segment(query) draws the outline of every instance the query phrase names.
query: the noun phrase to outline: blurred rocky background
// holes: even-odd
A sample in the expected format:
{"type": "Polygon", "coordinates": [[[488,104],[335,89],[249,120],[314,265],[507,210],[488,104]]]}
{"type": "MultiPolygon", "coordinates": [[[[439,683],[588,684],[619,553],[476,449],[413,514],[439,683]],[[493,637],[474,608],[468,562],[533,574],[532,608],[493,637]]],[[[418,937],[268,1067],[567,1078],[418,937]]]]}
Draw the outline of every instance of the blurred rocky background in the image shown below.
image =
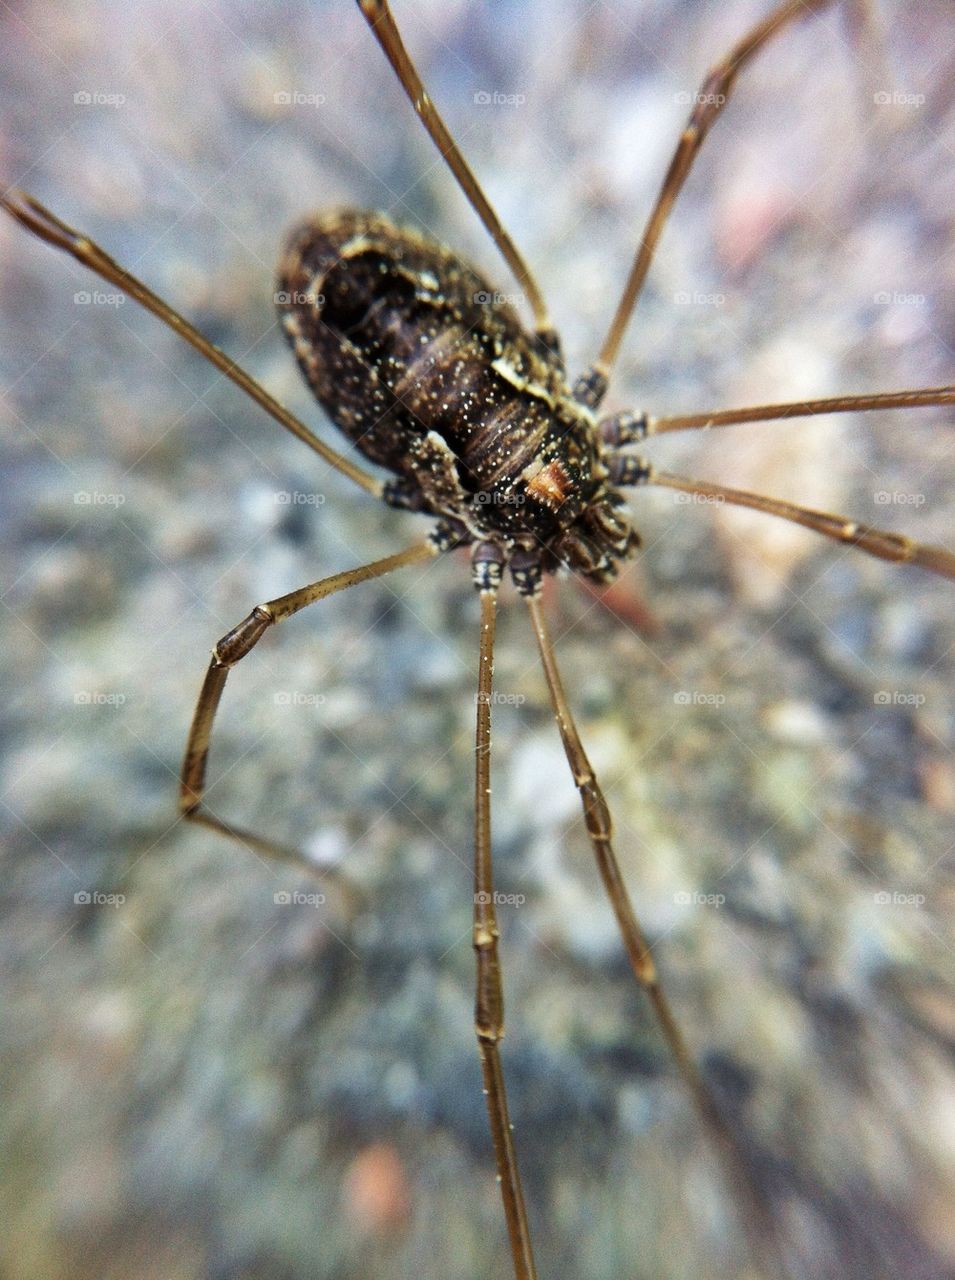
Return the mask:
{"type": "MultiPolygon", "coordinates": [[[[0,224],[3,674],[0,1274],[7,1280],[278,1280],[509,1275],[472,1029],[471,782],[477,623],[466,563],[456,556],[335,597],[269,635],[230,679],[215,737],[209,801],[218,814],[298,844],[352,887],[342,894],[176,821],[176,771],[209,648],[257,602],[406,544],[421,525],[357,494],[133,303],[4,219],[0,224]]],[[[955,1268],[952,972],[955,589],[772,522],[648,491],[633,498],[646,552],[605,597],[560,581],[547,599],[570,694],[616,815],[620,858],[679,1016],[773,1211],[793,1276],[941,1280],[955,1268]]],[[[101,241],[330,439],[274,322],[274,271],[284,230],[310,209],[341,203],[383,209],[454,244],[505,294],[516,288],[425,137],[353,3],[22,1],[0,15],[0,182],[22,185],[101,241]]],[[[693,171],[628,334],[610,405],[667,413],[954,381],[955,23],[946,2],[837,5],[787,32],[748,71],[693,171]]],[[[501,618],[494,713],[495,848],[509,1022],[504,1057],[542,1276],[596,1280],[749,1275],[734,1202],[628,971],[596,878],[523,612],[507,594],[501,618]]],[[[704,71],[769,7],[767,2],[396,0],[397,15],[427,84],[551,300],[573,371],[592,359],[610,318],[640,229],[704,71]]],[[[655,447],[654,461],[953,545],[955,442],[952,412],[930,410],[694,432],[655,447]]]]}

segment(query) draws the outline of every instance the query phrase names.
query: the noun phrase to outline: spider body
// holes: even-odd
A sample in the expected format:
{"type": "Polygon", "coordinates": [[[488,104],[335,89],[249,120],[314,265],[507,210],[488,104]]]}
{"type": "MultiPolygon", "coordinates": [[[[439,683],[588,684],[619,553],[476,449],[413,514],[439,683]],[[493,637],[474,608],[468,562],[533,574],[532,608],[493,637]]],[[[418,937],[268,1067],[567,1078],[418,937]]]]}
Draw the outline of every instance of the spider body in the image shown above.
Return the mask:
{"type": "Polygon", "coordinates": [[[339,428],[371,459],[397,475],[385,494],[391,503],[440,516],[460,544],[490,544],[523,584],[539,583],[540,573],[564,566],[602,582],[616,577],[617,562],[633,555],[639,541],[626,516],[623,495],[612,487],[615,452],[602,438],[591,410],[570,392],[561,358],[524,329],[509,302],[450,250],[377,214],[335,209],[311,218],[292,233],[280,270],[278,300],[284,329],[310,387],[339,428]]]}
{"type": "MultiPolygon", "coordinates": [[[[613,734],[621,841],[646,869],[660,862],[636,901],[644,915],[643,897],[650,903],[645,934],[626,886],[626,864],[616,860],[610,811],[575,725],[539,592],[541,576],[562,566],[592,580],[610,580],[639,543],[620,507],[620,491],[638,484],[671,489],[679,500],[701,498],[769,514],[803,526],[848,547],[955,579],[955,553],[783,500],[656,470],[623,450],[648,436],[824,414],[955,404],[955,387],[888,392],[664,417],[622,412],[599,420],[597,413],[664,225],[709,127],[726,101],[737,74],[779,32],[832,0],[782,0],[738,40],[687,99],[693,107],[635,251],[633,268],[594,364],[578,382],[567,381],[541,291],[468,168],[406,54],[386,0],[361,0],[361,6],[407,95],[469,202],[506,260],[519,290],[503,298],[452,252],[378,214],[333,209],[305,222],[292,236],[278,275],[281,319],[313,392],[336,424],[365,456],[389,470],[387,483],[335,451],[218,347],[88,236],[15,187],[0,193],[0,206],[22,226],[118,290],[104,296],[138,301],[332,469],[372,496],[429,516],[437,523],[420,543],[324,576],[303,549],[313,581],[258,604],[215,645],[197,700],[180,773],[180,816],[256,855],[255,894],[265,866],[273,866],[280,890],[264,905],[286,911],[290,870],[321,878],[348,900],[354,870],[347,825],[335,823],[336,776],[342,775],[350,812],[375,814],[357,845],[367,845],[382,902],[381,930],[356,931],[354,948],[335,933],[339,913],[328,911],[329,920],[285,921],[270,913],[254,945],[272,939],[256,953],[239,931],[244,964],[226,963],[226,983],[218,984],[217,945],[192,951],[198,909],[183,911],[183,879],[176,868],[147,872],[145,859],[131,858],[144,903],[108,934],[109,956],[130,954],[116,949],[114,937],[143,942],[141,925],[164,916],[150,902],[168,906],[168,925],[145,935],[156,937],[184,921],[183,933],[170,933],[168,956],[191,982],[200,971],[213,1004],[196,1034],[178,988],[157,966],[151,948],[145,965],[135,966],[121,993],[130,993],[130,1008],[159,1009],[142,1041],[143,1070],[127,1074],[123,1054],[110,1055],[120,1065],[113,1068],[124,1092],[144,1076],[159,1090],[172,1081],[161,1135],[150,1106],[109,1107],[135,1125],[130,1199],[105,1218],[101,1201],[64,1242],[59,1223],[46,1212],[49,1190],[67,1179],[35,1177],[28,1162],[25,1184],[36,1183],[42,1213],[21,1210],[15,1240],[36,1236],[36,1220],[56,1223],[42,1244],[51,1258],[63,1252],[72,1274],[120,1270],[133,1275],[151,1245],[167,1236],[182,1255],[163,1263],[182,1275],[226,1267],[242,1274],[367,1274],[374,1270],[363,1221],[359,1232],[342,1210],[337,1162],[345,1144],[390,1124],[409,1166],[418,1165],[422,1203],[411,1233],[402,1245],[390,1225],[380,1266],[471,1277],[500,1272],[491,1233],[472,1229],[471,1217],[483,1211],[478,1196],[461,1196],[452,1163],[472,1146],[467,1107],[478,1105],[476,1076],[451,1058],[451,1070],[441,1069],[447,1004],[441,983],[416,981],[431,938],[442,937],[441,961],[465,941],[459,929],[460,883],[436,865],[427,882],[429,920],[440,914],[442,933],[430,933],[420,894],[404,892],[411,866],[403,826],[390,838],[382,821],[391,808],[414,805],[415,783],[428,774],[422,794],[438,805],[437,759],[427,738],[431,722],[411,711],[403,720],[398,755],[383,777],[353,779],[336,761],[360,761],[364,740],[374,758],[397,682],[389,670],[374,673],[375,694],[355,710],[323,720],[315,743],[291,730],[280,748],[295,766],[317,758],[320,768],[321,828],[329,831],[343,869],[319,865],[273,833],[270,821],[263,834],[223,817],[216,787],[230,770],[222,770],[212,747],[213,724],[232,670],[242,663],[242,680],[258,661],[244,662],[273,627],[327,598],[411,567],[455,545],[471,546],[480,623],[475,704],[473,923],[471,935],[476,964],[474,1020],[485,1100],[515,1280],[536,1280],[530,1224],[545,1221],[545,1275],[687,1274],[700,1269],[682,1256],[689,1223],[703,1232],[695,1259],[708,1274],[743,1274],[734,1251],[728,1253],[698,1166],[681,1143],[662,1140],[659,1116],[680,1111],[653,1099],[658,1068],[643,1052],[645,1029],[634,1022],[629,1000],[620,999],[603,1015],[603,924],[593,925],[589,881],[555,864],[564,843],[559,803],[537,791],[534,822],[511,826],[508,875],[531,877],[541,896],[528,930],[533,941],[514,993],[509,992],[511,1026],[531,1007],[530,1029],[512,1038],[502,1057],[504,994],[497,938],[518,933],[524,921],[498,928],[497,908],[522,895],[497,894],[491,852],[491,709],[501,700],[493,685],[497,590],[503,567],[508,567],[528,610],[546,687],[604,896],[612,913],[633,977],[703,1133],[719,1153],[726,1203],[734,1207],[752,1259],[745,1274],[784,1276],[786,1258],[796,1258],[796,1275],[948,1274],[945,1260],[937,1256],[934,1224],[919,1221],[923,1205],[935,1203],[941,1181],[915,1179],[926,1128],[918,1116],[945,1110],[932,1105],[938,1081],[944,1081],[944,1005],[921,943],[912,951],[927,977],[906,973],[909,959],[897,925],[869,919],[872,882],[889,886],[922,870],[920,842],[908,828],[921,767],[945,763],[932,760],[926,740],[935,740],[941,716],[903,726],[911,745],[911,781],[891,768],[889,753],[868,757],[855,751],[876,721],[861,723],[867,682],[891,653],[902,669],[926,677],[945,655],[893,623],[894,638],[863,643],[853,633],[861,617],[846,606],[842,586],[830,591],[815,577],[798,601],[823,623],[818,645],[795,607],[789,631],[777,626],[774,655],[782,664],[755,657],[774,628],[722,606],[718,556],[683,554],[660,573],[675,642],[651,651],[664,678],[634,661],[647,647],[604,648],[597,629],[577,635],[577,671],[590,679],[591,705],[611,720],[635,712],[640,737],[613,734]],[[782,698],[800,689],[812,716],[796,724],[807,772],[765,756],[763,733],[750,740],[751,712],[790,710],[782,698]],[[882,813],[877,799],[863,815],[859,799],[841,800],[870,775],[894,782],[904,817],[882,813]],[[221,991],[254,1013],[255,1045],[242,1027],[225,1052],[218,1036],[221,991]],[[669,902],[681,906],[719,897],[727,912],[698,912],[691,935],[663,942],[680,921],[669,902]],[[726,706],[723,735],[681,715],[698,704],[726,706]],[[895,1004],[904,1011],[905,1031],[928,1029],[924,1036],[897,1036],[905,1052],[893,1048],[891,1009],[882,1000],[896,990],[895,1004]],[[513,1135],[503,1073],[524,1057],[513,1135]],[[711,1018],[697,970],[718,972],[711,1018]],[[428,1131],[417,1152],[402,1130],[404,1117],[428,1131]],[[529,1223],[517,1156],[532,1169],[529,1223]],[[206,1175],[207,1154],[220,1136],[225,1159],[206,1175]],[[904,1086],[924,1084],[918,1109],[905,1105],[904,1086]],[[164,1188],[145,1211],[135,1189],[164,1188]],[[106,1253],[91,1253],[89,1225],[94,1225],[106,1253]],[[684,693],[658,695],[669,679],[684,682],[684,693]],[[600,682],[627,695],[612,708],[600,682]],[[683,1038],[680,1021],[689,1016],[697,1049],[683,1038]],[[450,1077],[455,1104],[435,1103],[450,1077]],[[684,989],[673,1011],[663,985],[684,989]],[[703,894],[694,887],[726,886],[727,896],[703,894]],[[378,1071],[396,1057],[383,1092],[378,1071]],[[534,329],[522,327],[516,310],[532,313],[534,329]],[[334,737],[343,749],[327,761],[324,752],[334,737]],[[529,1056],[537,1038],[547,1043],[544,1056],[529,1056]],[[861,761],[858,774],[845,770],[844,758],[861,761]],[[560,1142],[559,1162],[548,1157],[551,1142],[560,1142]],[[702,692],[726,683],[728,697],[702,692]],[[188,1141],[176,1140],[185,1114],[188,1141]],[[697,611],[701,583],[711,592],[697,611]],[[206,1020],[213,1031],[208,1041],[200,1027],[206,1020]],[[598,962],[588,939],[598,937],[598,962]],[[334,1240],[338,1222],[348,1239],[334,1240]],[[377,1107],[386,1096],[387,1120],[377,1107]]],[[[148,628],[135,628],[136,685],[152,689],[150,644],[165,647],[188,623],[187,604],[195,594],[214,629],[203,644],[233,619],[219,616],[218,596],[198,589],[193,574],[179,576],[183,608],[158,608],[149,597],[148,628]]],[[[62,927],[58,894],[41,940],[44,958],[61,948],[69,960],[46,979],[43,1004],[61,1012],[68,1026],[76,973],[88,981],[91,967],[72,963],[96,931],[62,927]]],[[[87,1126],[76,1131],[84,1159],[75,1160],[69,1147],[75,1107],[64,1125],[57,1161],[74,1178],[92,1168],[122,1167],[87,1126]]],[[[132,1013],[116,1020],[111,980],[103,1002],[75,999],[92,1029],[117,1046],[137,1040],[132,1013]]],[[[323,637],[318,661],[339,677],[366,624],[358,613],[343,645],[323,637]]],[[[157,739],[149,741],[132,718],[133,758],[167,758],[162,734],[174,718],[164,689],[157,739]]],[[[239,884],[214,867],[212,902],[236,922],[239,884]]],[[[281,205],[262,165],[240,186],[272,212],[281,205]]],[[[200,434],[201,463],[226,491],[227,464],[200,434]]],[[[229,531],[257,544],[261,530],[255,501],[229,531]]],[[[435,700],[432,673],[441,669],[415,661],[419,707],[435,700]]],[[[139,460],[143,430],[152,418],[128,415],[136,433],[115,440],[139,460]]],[[[92,497],[75,491],[76,474],[66,449],[64,507],[92,497]]],[[[56,744],[44,722],[30,760],[54,755],[56,744]]],[[[48,861],[63,828],[59,811],[37,855],[48,861]]],[[[141,798],[128,807],[136,851],[144,830],[141,798]]],[[[324,695],[274,695],[276,707],[324,702],[324,695]]],[[[188,94],[156,95],[174,106],[190,102],[187,136],[191,138],[196,99],[188,94]]],[[[682,511],[676,511],[665,533],[689,548],[682,511]]],[[[38,999],[32,979],[24,986],[23,1009],[32,1026],[38,999]]],[[[803,423],[782,424],[782,449],[788,439],[803,447],[803,423]]],[[[326,517],[319,553],[338,551],[330,515],[326,517]]],[[[216,562],[221,590],[228,592],[233,551],[216,562]]],[[[62,333],[45,333],[34,363],[51,356],[62,333]]],[[[77,654],[102,653],[98,618],[95,644],[77,634],[77,654]]],[[[95,855],[78,864],[101,871],[103,839],[89,840],[95,855]]],[[[664,542],[662,521],[649,514],[648,544],[664,542]]],[[[98,379],[81,379],[91,404],[102,408],[98,379]]],[[[443,824],[420,816],[430,851],[443,824]]],[[[318,47],[323,58],[334,26],[320,21],[318,47]]],[[[98,1065],[90,1079],[92,1098],[116,1099],[101,1090],[98,1065]]],[[[338,530],[362,530],[373,524],[361,513],[338,530]]],[[[653,380],[641,377],[641,398],[657,402],[653,380]]],[[[142,457],[161,465],[162,453],[151,440],[142,457]]],[[[924,481],[930,457],[904,472],[924,481]]],[[[327,170],[318,169],[310,189],[327,190],[327,170]]],[[[364,539],[345,537],[347,556],[364,549],[364,539]]],[[[25,1112],[33,1122],[36,1090],[27,1090],[25,1112]]],[[[70,150],[68,171],[90,180],[70,150]]],[[[57,854],[54,874],[78,873],[57,854]]],[[[300,793],[309,807],[316,801],[310,778],[300,793]]],[[[766,312],[766,339],[772,339],[777,312],[766,312]]],[[[283,156],[277,174],[302,173],[283,156]]],[[[890,894],[883,888],[875,899],[886,915],[890,894]]],[[[56,407],[62,378],[48,378],[56,407]]],[[[57,617],[70,615],[58,586],[57,617]]],[[[245,789],[248,809],[265,790],[245,789]]],[[[101,775],[115,780],[117,755],[101,775]]],[[[52,1024],[54,1048],[63,1037],[56,1018],[52,1024]]],[[[926,614],[941,626],[943,606],[926,614]]],[[[496,1195],[483,1166],[479,1182],[496,1195]]],[[[927,191],[925,206],[935,209],[935,191],[927,191]]],[[[908,194],[910,173],[898,165],[908,194]]],[[[140,798],[141,777],[128,786],[140,798]]],[[[156,354],[166,382],[165,353],[156,354]]],[[[75,1054],[64,1060],[69,1080],[75,1054]]],[[[36,1273],[33,1251],[24,1267],[36,1273]]]]}

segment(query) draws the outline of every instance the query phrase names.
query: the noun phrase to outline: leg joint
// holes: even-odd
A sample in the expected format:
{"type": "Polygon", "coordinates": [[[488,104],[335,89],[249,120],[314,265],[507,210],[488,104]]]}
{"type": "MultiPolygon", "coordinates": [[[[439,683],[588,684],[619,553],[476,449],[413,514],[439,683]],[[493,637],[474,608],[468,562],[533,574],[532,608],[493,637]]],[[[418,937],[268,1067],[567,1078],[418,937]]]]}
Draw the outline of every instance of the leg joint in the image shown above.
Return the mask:
{"type": "Polygon", "coordinates": [[[475,924],[473,931],[472,944],[475,951],[480,953],[493,951],[497,945],[499,937],[499,932],[495,924],[489,924],[482,922],[475,924]]]}
{"type": "Polygon", "coordinates": [[[255,645],[274,620],[272,613],[266,606],[257,605],[243,621],[223,636],[214,648],[215,661],[220,665],[230,666],[246,655],[255,645]]]}
{"type": "Polygon", "coordinates": [[[613,836],[613,825],[608,805],[593,775],[577,781],[577,785],[581,796],[587,830],[592,839],[607,844],[613,836]]]}

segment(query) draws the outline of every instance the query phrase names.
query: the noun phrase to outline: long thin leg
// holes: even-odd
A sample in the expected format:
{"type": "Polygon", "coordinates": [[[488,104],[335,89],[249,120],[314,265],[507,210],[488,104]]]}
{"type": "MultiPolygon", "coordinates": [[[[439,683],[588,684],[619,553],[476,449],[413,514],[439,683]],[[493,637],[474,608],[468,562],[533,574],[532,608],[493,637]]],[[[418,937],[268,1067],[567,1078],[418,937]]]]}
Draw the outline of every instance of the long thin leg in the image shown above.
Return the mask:
{"type": "Polygon", "coordinates": [[[556,335],[540,290],[529,269],[495,212],[429,96],[405,47],[387,0],[358,0],[359,6],[381,47],[396,73],[410,101],[442,157],[452,172],[459,186],[495,243],[525,294],[533,312],[537,333],[548,346],[556,347],[556,335]]]}
{"type": "Polygon", "coordinates": [[[116,285],[155,315],[237,385],[288,431],[306,444],[332,467],[374,496],[381,497],[382,483],[323,442],[267,392],[262,386],[137,278],[123,268],[90,238],[61,220],[37,200],[23,191],[12,188],[0,194],[0,207],[40,239],[64,251],[105,280],[116,285]]]}
{"type": "Polygon", "coordinates": [[[873,556],[896,563],[917,565],[943,577],[955,578],[955,554],[941,547],[917,542],[905,536],[763,495],[648,469],[642,483],[661,486],[764,512],[807,527],[833,540],[853,545],[873,556]]]}
{"type": "Polygon", "coordinates": [[[846,23],[850,40],[856,51],[858,87],[863,118],[869,118],[875,93],[893,84],[894,80],[887,52],[884,26],[880,19],[874,0],[846,0],[845,7],[846,23]]]}
{"type": "Polygon", "coordinates": [[[481,627],[478,679],[476,741],[474,913],[473,944],[477,960],[475,1024],[491,1130],[516,1280],[534,1280],[536,1274],[520,1176],[518,1172],[498,1046],[504,1034],[504,1013],[498,947],[499,934],[495,907],[490,834],[490,800],[491,702],[496,611],[496,590],[485,590],[480,593],[481,627]]]}
{"type": "Polygon", "coordinates": [[[885,409],[906,409],[938,405],[955,404],[955,386],[937,387],[878,394],[804,401],[657,418],[647,417],[642,432],[633,439],[691,429],[702,429],[738,424],[847,412],[863,412],[885,409]]]}
{"type": "Polygon", "coordinates": [[[753,1253],[771,1273],[784,1270],[775,1242],[775,1231],[767,1207],[754,1186],[736,1144],[690,1052],[664,992],[649,943],[635,913],[612,847],[612,822],[609,809],[580,738],[567,701],[539,596],[526,597],[556,720],[566,754],[582,804],[586,826],[604,888],[611,903],[635,977],[649,999],[661,1031],[682,1078],[707,1129],[748,1207],[742,1218],[753,1253]]]}
{"type": "Polygon", "coordinates": [[[207,763],[214,718],[227,680],[229,669],[249,653],[268,628],[329,595],[424,559],[438,551],[435,543],[430,541],[376,561],[323,579],[254,608],[244,620],[226,634],[216,645],[197,701],[181,770],[179,806],[183,817],[206,827],[270,857],[302,865],[305,860],[292,849],[224,822],[203,808],[207,763]]]}
{"type": "Polygon", "coordinates": [[[739,42],[727,56],[713,66],[704,79],[644,231],[621,299],[593,370],[597,380],[606,380],[616,359],[625,329],[645,280],[658,242],[671,210],[706,136],[729,97],[738,74],[767,43],[787,25],[829,4],[833,0],[785,0],[739,42]]]}

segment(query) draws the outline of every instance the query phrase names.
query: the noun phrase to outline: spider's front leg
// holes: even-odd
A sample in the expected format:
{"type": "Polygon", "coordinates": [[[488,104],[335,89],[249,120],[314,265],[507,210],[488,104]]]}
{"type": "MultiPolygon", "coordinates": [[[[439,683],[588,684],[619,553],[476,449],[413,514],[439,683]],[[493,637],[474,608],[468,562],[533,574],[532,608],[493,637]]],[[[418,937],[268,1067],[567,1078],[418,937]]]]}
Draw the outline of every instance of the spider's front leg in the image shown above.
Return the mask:
{"type": "Polygon", "coordinates": [[[256,607],[216,645],[197,701],[180,775],[179,809],[183,817],[219,833],[262,855],[316,872],[316,868],[301,852],[226,822],[210,812],[204,804],[208,756],[214,720],[230,669],[250,652],[269,628],[321,599],[362,582],[373,579],[436,554],[441,547],[432,539],[393,555],[323,579],[256,607]]]}

